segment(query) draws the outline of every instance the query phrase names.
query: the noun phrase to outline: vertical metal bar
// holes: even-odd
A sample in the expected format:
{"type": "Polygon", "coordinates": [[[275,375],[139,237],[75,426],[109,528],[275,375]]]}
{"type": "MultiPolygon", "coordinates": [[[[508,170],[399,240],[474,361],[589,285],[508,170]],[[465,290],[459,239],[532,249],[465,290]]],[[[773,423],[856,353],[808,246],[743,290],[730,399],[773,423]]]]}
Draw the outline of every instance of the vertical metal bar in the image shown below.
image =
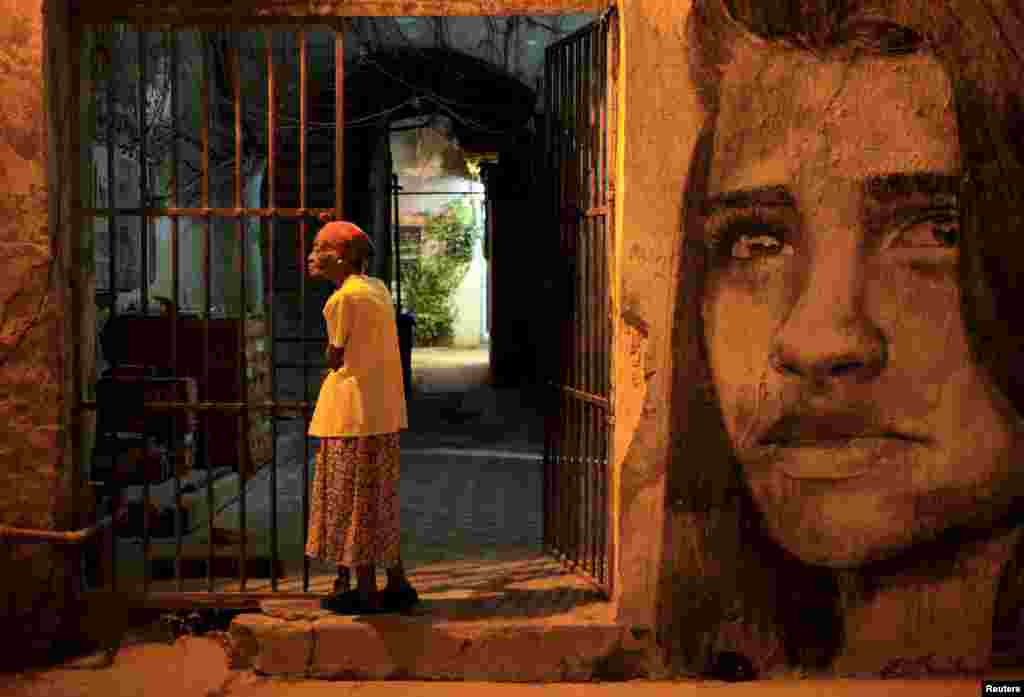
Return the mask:
{"type": "MultiPolygon", "coordinates": [[[[609,211],[604,231],[607,288],[606,299],[608,310],[606,314],[606,389],[609,396],[613,394],[613,378],[610,365],[613,335],[611,291],[613,262],[612,252],[614,248],[615,224],[614,210],[617,204],[615,198],[618,127],[616,86],[617,78],[614,73],[618,63],[618,34],[619,28],[617,15],[613,12],[606,17],[605,28],[606,43],[604,79],[605,83],[604,92],[607,130],[606,169],[607,173],[606,198],[609,211]]],[[[616,581],[615,564],[617,555],[612,527],[615,519],[606,513],[606,523],[604,527],[605,538],[607,586],[610,593],[614,591],[616,581]]],[[[603,481],[607,503],[606,510],[610,510],[612,489],[611,468],[608,467],[603,481]]],[[[611,421],[606,419],[606,428],[609,434],[605,439],[606,462],[614,456],[611,444],[611,421]]],[[[609,417],[614,417],[614,411],[610,408],[609,417]]]]}
{"type": "MultiPolygon", "coordinates": [[[[247,481],[252,472],[253,465],[249,446],[248,371],[247,344],[248,305],[247,288],[247,232],[245,219],[240,215],[236,218],[240,252],[238,259],[240,263],[240,317],[238,330],[240,363],[239,372],[239,390],[241,401],[245,406],[238,417],[240,436],[238,441],[241,534],[240,557],[240,591],[245,592],[247,579],[247,481]]],[[[232,28],[230,46],[233,86],[235,147],[234,184],[234,204],[237,211],[243,207],[242,190],[242,139],[241,116],[241,78],[239,40],[239,28],[236,23],[232,28]]]]}
{"type": "MultiPolygon", "coordinates": [[[[203,225],[203,261],[202,278],[203,298],[202,321],[202,370],[201,401],[209,400],[209,331],[211,291],[211,243],[211,217],[205,214],[203,225]]],[[[202,52],[201,109],[202,170],[201,179],[202,208],[210,208],[209,178],[210,140],[209,124],[210,118],[209,95],[210,87],[209,75],[210,61],[207,31],[199,31],[202,52]]],[[[209,456],[209,423],[208,412],[203,411],[203,454],[206,467],[208,552],[207,559],[207,583],[209,593],[214,591],[213,571],[214,567],[214,525],[213,465],[209,456]]]]}
{"type": "MultiPolygon", "coordinates": [[[[170,34],[171,44],[170,93],[172,133],[170,197],[171,207],[177,207],[179,198],[178,107],[178,89],[179,49],[178,34],[173,30],[170,34]]],[[[171,364],[174,377],[179,378],[178,363],[178,336],[180,285],[179,230],[179,220],[177,216],[171,218],[171,275],[172,279],[171,336],[171,364]]],[[[175,564],[175,575],[177,590],[183,592],[182,549],[182,526],[181,485],[179,473],[176,465],[174,478],[175,564]]],[[[175,428],[172,439],[173,447],[177,448],[180,435],[175,428]]],[[[186,424],[190,421],[191,413],[186,412],[186,424]]],[[[175,425],[179,422],[175,419],[171,422],[175,425]]]]}
{"type": "MultiPolygon", "coordinates": [[[[108,69],[105,100],[107,109],[106,140],[107,148],[107,204],[109,211],[108,224],[108,286],[111,296],[111,303],[108,323],[116,321],[117,313],[117,283],[116,206],[116,186],[115,173],[116,165],[114,152],[119,143],[115,141],[114,130],[115,117],[114,88],[114,74],[115,66],[119,65],[118,56],[113,56],[108,69]]],[[[121,499],[120,484],[115,480],[115,493],[111,504],[113,520],[111,531],[111,592],[117,592],[117,552],[118,548],[117,523],[117,507],[121,499]]],[[[113,25],[110,32],[113,34],[113,25]]]]}
{"type": "MultiPolygon", "coordinates": [[[[82,336],[82,310],[85,302],[94,303],[94,298],[85,299],[82,294],[84,270],[81,239],[75,239],[85,225],[83,186],[85,174],[83,167],[87,161],[91,171],[93,154],[91,140],[84,137],[83,124],[76,119],[69,119],[69,143],[74,175],[70,191],[71,205],[70,228],[73,242],[68,252],[69,272],[65,287],[69,292],[68,298],[74,311],[69,322],[70,337],[77,338],[82,336]]],[[[69,348],[70,357],[69,375],[73,393],[71,400],[71,420],[67,425],[71,430],[69,473],[72,487],[68,511],[71,525],[76,528],[82,524],[81,491],[86,482],[83,464],[83,433],[82,423],[85,382],[83,372],[83,348],[80,341],[74,340],[69,348]]],[[[76,113],[81,114],[84,101],[93,99],[91,91],[92,75],[81,69],[82,63],[75,60],[83,58],[87,28],[73,21],[70,27],[71,60],[77,69],[71,83],[68,98],[76,113]],[[86,96],[84,88],[88,84],[91,92],[86,96]]],[[[69,556],[71,574],[66,577],[64,587],[66,591],[76,588],[81,591],[86,588],[83,570],[84,556],[81,547],[69,556]]],[[[89,131],[95,126],[88,123],[89,131]]]]}
{"type": "Polygon", "coordinates": [[[581,512],[581,489],[582,447],[581,443],[582,427],[581,419],[582,415],[582,401],[570,395],[572,426],[572,440],[570,445],[573,455],[570,468],[570,494],[568,498],[568,525],[570,556],[574,565],[579,563],[579,516],[581,512]]]}
{"type": "MultiPolygon", "coordinates": [[[[576,386],[583,391],[588,391],[586,383],[588,318],[587,258],[585,245],[586,217],[579,215],[577,219],[576,238],[577,242],[576,255],[578,265],[577,326],[576,369],[576,386]]],[[[576,170],[578,179],[577,190],[577,205],[584,210],[587,204],[586,193],[587,169],[587,143],[585,89],[585,51],[586,33],[575,44],[576,63],[574,72],[576,103],[576,170]]],[[[581,427],[583,413],[581,409],[581,427]]]]}
{"type": "Polygon", "coordinates": [[[597,505],[598,500],[597,491],[597,481],[600,470],[596,442],[602,431],[597,427],[599,414],[603,411],[598,405],[588,404],[587,435],[587,459],[588,463],[587,474],[587,516],[584,530],[587,543],[587,560],[592,574],[597,577],[597,547],[596,524],[601,515],[597,505]]]}
{"type": "MultiPolygon", "coordinates": [[[[138,96],[139,160],[139,205],[144,211],[148,204],[148,179],[147,134],[148,126],[146,122],[147,110],[146,89],[148,60],[147,51],[147,37],[142,25],[136,25],[139,67],[138,96]]],[[[140,218],[141,256],[140,305],[142,315],[148,315],[149,308],[148,299],[148,247],[149,217],[143,212],[140,218]]]]}
{"type": "Polygon", "coordinates": [[[335,32],[335,192],[335,200],[336,216],[339,221],[343,217],[344,151],[344,31],[340,29],[335,32]]]}
{"type": "Polygon", "coordinates": [[[599,426],[602,437],[599,444],[600,448],[602,469],[599,484],[601,495],[601,519],[599,541],[602,568],[605,576],[601,579],[607,583],[606,552],[609,539],[607,533],[610,501],[608,497],[608,486],[609,458],[608,445],[611,431],[609,419],[612,407],[609,386],[609,367],[611,355],[608,343],[609,337],[609,294],[607,230],[608,217],[602,217],[599,230],[601,269],[600,273],[602,310],[600,318],[601,333],[600,358],[602,369],[601,394],[609,399],[609,405],[601,416],[599,426]]]}
{"type": "MultiPolygon", "coordinates": [[[[276,79],[272,45],[273,35],[269,30],[265,32],[268,96],[268,152],[267,179],[268,195],[267,206],[272,209],[276,208],[275,168],[276,144],[276,79]]],[[[276,219],[260,218],[268,235],[267,250],[267,293],[269,300],[267,315],[266,334],[269,338],[270,388],[271,401],[276,404],[277,399],[276,382],[276,340],[274,320],[275,246],[276,219]]],[[[271,523],[271,589],[276,592],[278,587],[276,570],[278,566],[277,455],[277,416],[276,407],[270,410],[271,428],[271,523]]]]}
{"type": "MultiPolygon", "coordinates": [[[[597,190],[599,178],[599,142],[600,127],[596,102],[598,91],[594,83],[598,72],[596,68],[597,58],[595,54],[598,50],[599,43],[595,32],[587,36],[590,46],[588,65],[588,139],[590,182],[588,189],[589,205],[593,207],[600,205],[597,190]]],[[[600,295],[589,294],[591,350],[589,382],[592,394],[599,392],[600,353],[598,345],[600,332],[600,311],[603,303],[600,295]]],[[[597,276],[597,245],[594,239],[597,233],[597,217],[590,219],[589,233],[591,240],[591,262],[592,286],[597,276]]]]}
{"type": "MultiPolygon", "coordinates": [[[[584,369],[582,379],[585,391],[592,394],[594,390],[593,369],[595,364],[594,345],[594,304],[596,299],[593,294],[593,250],[592,239],[594,218],[588,216],[581,221],[582,227],[584,270],[584,292],[581,298],[583,314],[584,345],[582,359],[584,369]]],[[[593,157],[592,95],[590,87],[592,60],[591,33],[584,35],[584,59],[581,64],[581,110],[583,114],[583,145],[581,156],[586,184],[584,188],[584,206],[589,209],[593,204],[592,186],[594,170],[593,157]]]]}
{"type": "MultiPolygon", "coordinates": [[[[581,130],[579,60],[579,41],[572,41],[573,122],[574,126],[573,138],[574,148],[572,155],[574,204],[576,211],[571,229],[573,254],[575,265],[575,282],[572,314],[573,318],[572,387],[577,389],[581,387],[582,332],[582,315],[580,308],[582,298],[581,277],[582,272],[579,242],[582,220],[580,214],[583,203],[581,199],[583,192],[581,160],[581,130]]],[[[573,439],[570,446],[572,450],[571,483],[569,502],[569,525],[571,557],[575,565],[578,561],[578,517],[580,510],[579,473],[582,462],[579,440],[581,431],[580,425],[581,407],[580,401],[573,396],[570,400],[572,404],[573,439]]]]}
{"type": "MultiPolygon", "coordinates": [[[[571,86],[571,46],[567,44],[563,64],[563,92],[564,118],[568,125],[563,134],[565,140],[562,167],[564,173],[565,189],[563,208],[563,237],[564,253],[569,264],[570,276],[567,285],[567,317],[565,326],[564,363],[562,384],[572,385],[572,366],[574,323],[573,313],[575,288],[574,283],[575,266],[572,247],[572,236],[573,226],[571,221],[572,187],[573,110],[571,86]]],[[[568,504],[571,494],[570,480],[572,464],[572,412],[568,393],[562,392],[561,399],[563,418],[563,433],[560,462],[561,469],[560,502],[561,513],[560,524],[560,551],[568,558],[571,541],[568,528],[568,504]]]]}
{"type": "MultiPolygon", "coordinates": [[[[553,452],[552,444],[553,428],[552,409],[546,408],[545,413],[544,450],[542,464],[542,536],[544,548],[550,548],[550,517],[551,503],[550,499],[552,456],[553,452]]],[[[548,165],[545,169],[551,184],[555,184],[556,180],[552,174],[555,170],[553,166],[554,159],[553,150],[553,125],[556,115],[553,109],[552,54],[549,48],[545,53],[544,72],[545,104],[545,157],[548,165]]],[[[552,197],[549,201],[549,205],[553,205],[555,217],[551,220],[557,225],[557,189],[553,185],[550,190],[552,197]]],[[[552,271],[549,267],[547,281],[552,282],[552,271]]],[[[549,263],[554,263],[556,255],[548,255],[549,263]]],[[[545,373],[551,374],[550,365],[545,365],[545,373]]],[[[552,404],[547,400],[545,404],[552,404]]]]}
{"type": "MultiPolygon", "coordinates": [[[[594,480],[596,467],[594,457],[594,416],[597,406],[590,402],[583,402],[582,407],[581,433],[583,465],[580,472],[582,478],[581,495],[581,552],[586,570],[595,575],[593,525],[595,513],[594,508],[594,480]]],[[[594,60],[593,32],[587,32],[582,43],[582,57],[580,69],[581,93],[580,107],[583,114],[581,159],[584,173],[584,206],[589,209],[594,206],[594,96],[592,87],[594,60]]],[[[585,392],[594,393],[595,340],[594,333],[594,305],[597,300],[594,296],[594,217],[588,216],[581,221],[581,244],[584,267],[584,291],[581,298],[584,337],[582,362],[584,369],[582,378],[585,392]]]]}
{"type": "MultiPolygon", "coordinates": [[[[145,211],[148,197],[146,133],[147,129],[146,114],[147,48],[146,34],[141,25],[136,25],[139,68],[139,79],[137,85],[138,102],[139,166],[139,206],[145,211]]],[[[150,546],[149,511],[150,505],[149,472],[143,470],[143,503],[142,510],[143,532],[143,591],[147,593],[150,583],[150,546]]],[[[142,316],[148,316],[148,218],[144,212],[140,217],[141,257],[140,300],[142,316]]]]}
{"type": "MultiPolygon", "coordinates": [[[[307,50],[305,28],[299,28],[298,35],[300,62],[300,125],[299,138],[300,146],[299,189],[300,195],[299,208],[306,208],[306,139],[307,117],[307,50]]],[[[303,551],[307,543],[309,519],[309,413],[308,409],[309,393],[307,343],[303,340],[302,346],[303,380],[303,399],[307,404],[303,410],[303,434],[304,444],[303,475],[303,551]]],[[[306,315],[306,284],[305,271],[306,249],[306,217],[301,217],[299,227],[299,241],[300,307],[300,325],[303,338],[307,336],[306,315]]],[[[309,582],[309,558],[303,554],[303,592],[308,592],[309,582]]]]}
{"type": "Polygon", "coordinates": [[[401,263],[400,215],[399,208],[400,203],[399,194],[400,188],[398,182],[398,174],[391,174],[393,206],[394,213],[393,218],[393,224],[394,228],[393,237],[395,241],[395,279],[397,304],[397,313],[401,314],[403,305],[402,301],[401,284],[401,278],[402,274],[401,263]]]}
{"type": "MultiPolygon", "coordinates": [[[[597,116],[600,127],[597,139],[599,171],[597,205],[608,207],[607,196],[608,159],[607,157],[608,131],[606,100],[606,84],[607,24],[602,22],[597,45],[597,116]]],[[[598,318],[598,328],[600,348],[600,368],[598,378],[598,388],[603,396],[608,396],[608,355],[605,349],[607,329],[608,302],[607,293],[608,287],[606,275],[607,267],[605,240],[605,228],[609,213],[602,217],[599,229],[599,275],[602,285],[598,318]]]]}
{"type": "Polygon", "coordinates": [[[567,394],[564,390],[559,389],[557,397],[559,405],[560,434],[559,441],[559,452],[557,460],[558,468],[558,481],[557,488],[558,502],[557,547],[559,552],[564,555],[567,551],[566,522],[566,503],[569,491],[568,482],[568,473],[570,468],[568,460],[570,454],[567,445],[570,436],[569,431],[571,424],[567,394]]]}
{"type": "MultiPolygon", "coordinates": [[[[555,211],[557,242],[558,273],[553,277],[560,307],[564,307],[564,261],[565,257],[563,212],[564,184],[562,150],[564,146],[562,77],[564,54],[559,45],[553,49],[553,60],[552,77],[554,106],[553,111],[553,175],[556,184],[555,211]]],[[[560,311],[555,319],[556,336],[560,340],[553,372],[554,384],[552,391],[553,419],[555,430],[553,441],[554,449],[552,460],[552,508],[551,512],[552,532],[552,547],[557,550],[560,543],[560,510],[561,466],[560,462],[563,419],[561,384],[563,380],[565,345],[564,314],[560,311]]]]}
{"type": "MultiPolygon", "coordinates": [[[[590,94],[589,104],[590,120],[591,181],[590,194],[591,206],[601,206],[600,184],[602,175],[600,142],[603,132],[600,114],[600,84],[601,24],[591,35],[591,50],[590,71],[588,83],[590,94]]],[[[600,492],[600,483],[604,467],[600,444],[606,431],[601,427],[605,409],[594,407],[591,412],[592,418],[590,427],[592,468],[591,483],[591,520],[587,530],[591,535],[591,559],[595,576],[601,580],[599,526],[603,524],[604,508],[600,492]]],[[[601,375],[604,358],[601,343],[604,301],[600,274],[601,264],[599,239],[603,217],[593,217],[591,221],[590,232],[593,263],[591,268],[597,291],[596,296],[591,300],[592,314],[592,327],[591,390],[602,395],[601,375]]]]}

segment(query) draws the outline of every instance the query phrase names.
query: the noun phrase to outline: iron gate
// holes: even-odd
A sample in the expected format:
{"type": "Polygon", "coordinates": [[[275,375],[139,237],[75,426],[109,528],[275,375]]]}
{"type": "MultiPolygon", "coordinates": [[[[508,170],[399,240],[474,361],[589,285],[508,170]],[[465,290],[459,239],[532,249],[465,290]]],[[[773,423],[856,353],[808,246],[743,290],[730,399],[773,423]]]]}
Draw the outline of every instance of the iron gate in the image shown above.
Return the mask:
{"type": "MultiPolygon", "coordinates": [[[[97,141],[105,144],[107,188],[103,199],[80,202],[77,220],[106,220],[109,248],[108,287],[112,293],[111,316],[117,317],[118,220],[137,219],[141,242],[138,317],[162,332],[146,336],[149,343],[167,342],[158,349],[170,367],[170,382],[187,382],[193,390],[154,391],[152,374],[117,376],[120,382],[133,383],[130,418],[146,415],[144,431],[151,431],[151,423],[165,423],[172,448],[180,442],[176,432],[198,421],[197,465],[204,465],[207,511],[206,590],[184,591],[182,509],[174,506],[174,591],[152,592],[151,570],[150,470],[143,465],[141,526],[143,568],[141,589],[145,604],[167,607],[205,604],[243,607],[266,597],[284,598],[311,597],[309,559],[304,557],[301,592],[278,592],[277,420],[301,418],[305,434],[312,411],[305,349],[298,365],[275,360],[276,344],[322,342],[325,338],[307,336],[305,259],[308,253],[308,232],[314,229],[321,214],[342,218],[344,109],[344,32],[334,30],[334,64],[329,87],[334,93],[334,196],[311,208],[307,196],[309,76],[308,29],[302,25],[292,28],[297,40],[299,83],[297,190],[281,193],[279,123],[281,67],[275,61],[274,38],[281,30],[263,30],[266,68],[266,166],[267,200],[263,207],[247,207],[243,199],[242,144],[242,82],[238,38],[242,26],[232,26],[221,63],[214,62],[206,36],[211,29],[197,28],[202,46],[198,104],[185,104],[197,110],[200,127],[196,135],[180,122],[181,91],[192,87],[180,79],[179,31],[163,31],[139,24],[134,27],[139,72],[130,78],[135,88],[134,114],[115,106],[118,83],[113,68],[95,80],[96,109],[101,116],[97,141]],[[221,353],[233,351],[244,357],[248,355],[247,332],[252,329],[247,313],[247,220],[256,220],[267,249],[265,334],[269,339],[269,391],[254,398],[250,391],[249,360],[238,361],[236,400],[226,401],[210,396],[211,373],[221,353]],[[240,537],[237,544],[239,591],[214,592],[215,554],[213,474],[208,456],[214,443],[232,436],[210,432],[212,418],[238,419],[240,537]],[[247,592],[247,559],[251,551],[246,521],[247,481],[254,470],[250,420],[266,416],[272,425],[268,466],[270,494],[270,592],[247,592]],[[233,338],[211,352],[211,333],[217,320],[211,313],[211,245],[213,220],[226,220],[234,228],[239,251],[241,316],[233,338]],[[190,326],[198,339],[200,367],[178,372],[182,365],[179,312],[181,265],[179,257],[179,221],[196,221],[201,243],[201,310],[190,326]],[[275,237],[283,223],[295,227],[294,242],[299,268],[298,295],[303,337],[281,337],[274,329],[275,270],[274,263],[275,237]],[[152,317],[153,298],[147,297],[150,256],[149,220],[169,219],[171,300],[163,317],[152,317]],[[165,41],[169,47],[167,65],[158,66],[169,75],[170,133],[157,133],[155,120],[147,122],[153,72],[152,41],[165,41]],[[233,169],[226,179],[233,183],[230,206],[211,206],[211,150],[216,148],[213,109],[232,114],[230,124],[219,140],[233,169]],[[195,206],[182,206],[180,142],[191,142],[198,153],[199,183],[195,206]],[[159,136],[169,140],[168,184],[162,197],[152,179],[147,143],[159,136]],[[278,400],[274,377],[280,367],[302,368],[304,399],[278,400]],[[122,150],[131,150],[129,159],[138,162],[136,205],[126,205],[118,171],[122,150]],[[211,74],[216,69],[231,89],[229,103],[215,103],[211,89],[211,74]],[[135,136],[126,144],[119,130],[126,123],[135,136]],[[292,208],[277,205],[286,198],[294,198],[292,208]],[[159,415],[185,415],[189,418],[161,419],[159,415]]],[[[118,588],[116,533],[109,536],[112,573],[103,585],[129,605],[139,601],[118,588]]],[[[309,440],[303,438],[302,511],[304,532],[309,513],[309,440]]],[[[101,411],[103,401],[98,399],[79,399],[76,412],[101,411]]],[[[119,55],[84,56],[88,61],[117,66],[119,55]]],[[[83,162],[94,166],[92,143],[84,142],[83,162]]],[[[178,473],[174,473],[174,501],[182,496],[178,473]]],[[[93,25],[91,37],[101,30],[114,32],[111,25],[93,25]]],[[[112,511],[99,526],[114,528],[112,511]]],[[[123,390],[105,402],[115,401],[123,390]]]]}
{"type": "Polygon", "coordinates": [[[552,178],[553,212],[558,228],[558,248],[550,251],[555,264],[550,277],[562,307],[552,317],[556,322],[552,335],[560,337],[560,347],[550,368],[552,400],[545,431],[544,474],[544,546],[574,570],[592,578],[610,597],[613,579],[613,557],[610,506],[610,440],[613,417],[611,401],[611,260],[613,247],[613,179],[608,163],[614,161],[615,105],[611,85],[616,53],[617,16],[612,8],[600,19],[546,49],[547,171],[552,178]]]}

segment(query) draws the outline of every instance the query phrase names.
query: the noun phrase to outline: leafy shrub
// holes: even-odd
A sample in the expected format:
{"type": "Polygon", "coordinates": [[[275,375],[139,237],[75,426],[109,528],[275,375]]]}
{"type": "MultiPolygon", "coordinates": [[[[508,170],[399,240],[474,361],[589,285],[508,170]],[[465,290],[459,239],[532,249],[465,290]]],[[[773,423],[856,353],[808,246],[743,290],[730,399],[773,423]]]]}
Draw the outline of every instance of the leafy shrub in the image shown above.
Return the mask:
{"type": "Polygon", "coordinates": [[[424,227],[424,241],[440,247],[440,252],[423,254],[407,264],[403,261],[402,278],[403,293],[409,308],[416,314],[415,343],[421,347],[447,344],[452,336],[456,312],[452,297],[466,275],[480,231],[474,208],[461,199],[448,204],[439,212],[429,217],[424,227]]]}

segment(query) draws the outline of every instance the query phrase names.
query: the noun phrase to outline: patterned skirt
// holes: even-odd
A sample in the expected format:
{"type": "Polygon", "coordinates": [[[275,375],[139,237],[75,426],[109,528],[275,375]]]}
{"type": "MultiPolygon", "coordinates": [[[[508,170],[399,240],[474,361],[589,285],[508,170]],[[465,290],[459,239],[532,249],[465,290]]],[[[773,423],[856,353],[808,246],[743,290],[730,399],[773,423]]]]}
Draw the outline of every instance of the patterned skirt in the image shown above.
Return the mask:
{"type": "Polygon", "coordinates": [[[355,437],[322,438],[316,458],[316,470],[312,487],[306,556],[349,567],[371,564],[393,567],[398,561],[400,548],[399,505],[398,494],[400,439],[398,432],[378,435],[355,437]]]}

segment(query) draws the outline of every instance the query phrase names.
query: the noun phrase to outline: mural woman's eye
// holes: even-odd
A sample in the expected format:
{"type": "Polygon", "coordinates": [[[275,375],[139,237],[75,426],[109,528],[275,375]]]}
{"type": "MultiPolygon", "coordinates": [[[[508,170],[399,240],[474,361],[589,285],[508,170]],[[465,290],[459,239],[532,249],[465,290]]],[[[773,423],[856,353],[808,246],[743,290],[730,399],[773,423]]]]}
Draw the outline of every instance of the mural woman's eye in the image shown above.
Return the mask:
{"type": "Polygon", "coordinates": [[[730,253],[734,259],[748,259],[792,254],[792,247],[786,244],[774,234],[741,234],[736,236],[732,243],[730,253]]]}
{"type": "Polygon", "coordinates": [[[908,248],[956,249],[960,244],[960,229],[957,217],[952,214],[940,214],[919,219],[904,226],[898,233],[891,245],[893,247],[908,248]]]}
{"type": "Polygon", "coordinates": [[[793,246],[787,242],[789,226],[785,215],[774,211],[751,208],[720,209],[712,212],[705,221],[705,241],[718,265],[727,266],[731,263],[736,264],[738,269],[749,264],[754,264],[793,255],[793,246]]]}

